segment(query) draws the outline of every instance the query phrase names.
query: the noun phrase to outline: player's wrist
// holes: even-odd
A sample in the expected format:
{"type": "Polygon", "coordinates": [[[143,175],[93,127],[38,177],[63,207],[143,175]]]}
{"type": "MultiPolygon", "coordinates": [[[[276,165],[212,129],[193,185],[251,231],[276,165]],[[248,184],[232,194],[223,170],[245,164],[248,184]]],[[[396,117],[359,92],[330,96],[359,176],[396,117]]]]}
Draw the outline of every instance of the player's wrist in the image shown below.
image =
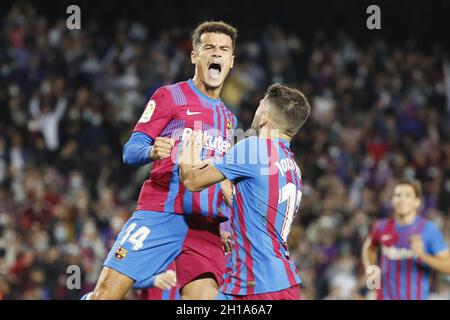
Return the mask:
{"type": "Polygon", "coordinates": [[[147,152],[148,156],[151,161],[155,160],[154,158],[153,149],[153,145],[151,145],[150,147],[149,145],[147,152]]]}
{"type": "Polygon", "coordinates": [[[189,175],[191,169],[191,165],[189,164],[183,163],[179,163],[178,168],[179,166],[179,175],[182,182],[186,182],[184,181],[187,180],[187,176],[189,175]]]}

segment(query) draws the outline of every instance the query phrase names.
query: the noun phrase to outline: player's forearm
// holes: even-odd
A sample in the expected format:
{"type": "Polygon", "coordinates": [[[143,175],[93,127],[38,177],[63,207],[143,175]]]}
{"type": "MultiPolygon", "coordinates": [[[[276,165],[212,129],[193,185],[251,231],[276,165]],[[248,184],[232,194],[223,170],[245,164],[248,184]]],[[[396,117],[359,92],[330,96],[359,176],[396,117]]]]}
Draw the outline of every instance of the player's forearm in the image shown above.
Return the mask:
{"type": "Polygon", "coordinates": [[[423,254],[418,257],[423,261],[421,262],[423,262],[432,268],[439,272],[450,274],[450,257],[439,257],[427,254],[423,254]]]}
{"type": "Polygon", "coordinates": [[[129,140],[125,145],[123,151],[123,161],[126,165],[135,166],[143,165],[148,163],[152,161],[150,157],[151,150],[153,145],[153,140],[145,134],[136,132],[132,134],[129,140]]]}
{"type": "Polygon", "coordinates": [[[180,173],[180,178],[182,182],[187,189],[192,192],[197,192],[202,190],[206,187],[203,187],[199,186],[195,178],[195,170],[196,170],[193,165],[189,164],[181,164],[179,165],[180,173]]]}
{"type": "Polygon", "coordinates": [[[372,265],[376,265],[377,263],[377,256],[376,247],[371,244],[370,239],[367,239],[363,246],[362,255],[363,264],[366,271],[368,267],[372,265]]]}
{"type": "Polygon", "coordinates": [[[192,192],[198,192],[210,186],[220,182],[226,179],[225,176],[212,165],[204,165],[202,166],[182,163],[179,164],[180,174],[180,178],[186,188],[192,192]]]}

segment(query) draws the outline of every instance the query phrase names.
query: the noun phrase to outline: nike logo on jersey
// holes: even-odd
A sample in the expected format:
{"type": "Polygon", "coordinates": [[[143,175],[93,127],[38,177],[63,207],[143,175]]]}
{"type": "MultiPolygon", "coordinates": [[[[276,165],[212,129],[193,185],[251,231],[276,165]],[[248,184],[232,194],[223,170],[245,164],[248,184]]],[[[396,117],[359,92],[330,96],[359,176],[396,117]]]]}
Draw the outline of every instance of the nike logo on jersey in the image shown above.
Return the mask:
{"type": "Polygon", "coordinates": [[[187,113],[188,116],[193,115],[201,114],[201,112],[190,112],[189,108],[186,113],[187,113]]]}
{"type": "Polygon", "coordinates": [[[393,236],[389,235],[386,234],[381,236],[381,241],[384,241],[382,242],[390,240],[392,237],[393,236]]]}

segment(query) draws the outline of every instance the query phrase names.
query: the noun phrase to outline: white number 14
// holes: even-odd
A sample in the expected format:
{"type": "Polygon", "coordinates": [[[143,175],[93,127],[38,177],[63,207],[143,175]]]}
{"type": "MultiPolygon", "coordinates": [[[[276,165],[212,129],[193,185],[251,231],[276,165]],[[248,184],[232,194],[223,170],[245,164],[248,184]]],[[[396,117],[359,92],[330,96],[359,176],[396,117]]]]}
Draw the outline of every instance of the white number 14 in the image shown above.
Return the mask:
{"type": "Polygon", "coordinates": [[[132,249],[136,251],[143,247],[143,243],[150,233],[150,229],[144,226],[140,227],[137,231],[132,234],[130,233],[133,232],[137,225],[138,224],[134,223],[127,228],[125,233],[120,243],[121,243],[122,246],[127,240],[133,245],[132,249]]]}

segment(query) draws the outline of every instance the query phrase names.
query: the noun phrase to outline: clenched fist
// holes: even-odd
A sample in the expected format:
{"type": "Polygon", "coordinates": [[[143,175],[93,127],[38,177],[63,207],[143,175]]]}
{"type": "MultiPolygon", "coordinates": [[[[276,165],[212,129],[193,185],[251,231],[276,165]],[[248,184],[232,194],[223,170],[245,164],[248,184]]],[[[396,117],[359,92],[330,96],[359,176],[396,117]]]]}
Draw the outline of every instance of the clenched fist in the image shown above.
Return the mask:
{"type": "Polygon", "coordinates": [[[171,270],[168,270],[160,274],[156,275],[154,282],[154,286],[163,290],[167,290],[172,288],[176,286],[177,283],[175,271],[171,270]]]}
{"type": "Polygon", "coordinates": [[[162,137],[157,137],[153,146],[151,150],[150,157],[153,160],[159,160],[164,159],[170,156],[171,152],[172,149],[175,143],[175,140],[170,138],[162,137]]]}

